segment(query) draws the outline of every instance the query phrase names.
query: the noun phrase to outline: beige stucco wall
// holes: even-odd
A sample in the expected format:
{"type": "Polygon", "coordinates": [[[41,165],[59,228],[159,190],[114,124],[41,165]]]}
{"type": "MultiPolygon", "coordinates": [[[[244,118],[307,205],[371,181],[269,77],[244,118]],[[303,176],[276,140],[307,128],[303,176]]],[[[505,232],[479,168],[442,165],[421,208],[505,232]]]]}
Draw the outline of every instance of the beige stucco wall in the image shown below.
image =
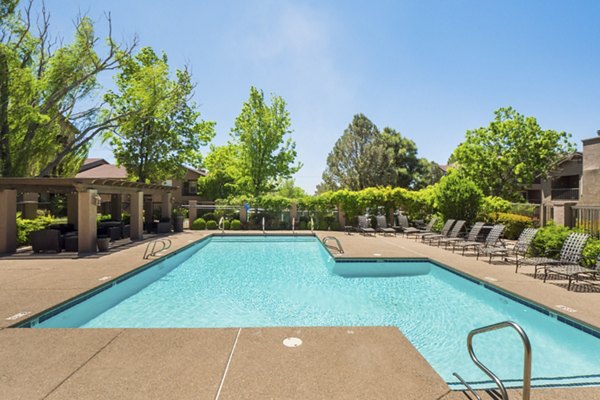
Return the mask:
{"type": "Polygon", "coordinates": [[[591,139],[583,140],[583,165],[582,188],[579,205],[600,205],[600,136],[591,139]]]}

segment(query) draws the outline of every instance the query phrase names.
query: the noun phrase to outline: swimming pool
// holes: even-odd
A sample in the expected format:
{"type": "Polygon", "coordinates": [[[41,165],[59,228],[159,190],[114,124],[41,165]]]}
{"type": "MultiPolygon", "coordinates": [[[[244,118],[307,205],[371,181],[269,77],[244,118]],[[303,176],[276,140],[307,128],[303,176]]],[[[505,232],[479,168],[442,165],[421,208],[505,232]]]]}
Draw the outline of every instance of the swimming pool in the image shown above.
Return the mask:
{"type": "MultiPolygon", "coordinates": [[[[137,271],[24,324],[35,328],[58,327],[103,328],[108,327],[226,327],[313,326],[397,326],[451,387],[459,388],[452,372],[457,372],[476,387],[493,387],[489,380],[471,361],[467,353],[466,336],[474,328],[507,320],[518,322],[530,336],[533,352],[532,386],[600,385],[600,335],[593,330],[588,333],[569,325],[565,319],[494,290],[492,286],[467,279],[444,267],[425,260],[333,260],[318,240],[312,237],[216,236],[199,242],[167,258],[159,260],[149,268],[137,271]]],[[[521,386],[522,362],[522,345],[517,335],[508,329],[476,336],[474,346],[479,358],[509,386],[521,386]]]]}

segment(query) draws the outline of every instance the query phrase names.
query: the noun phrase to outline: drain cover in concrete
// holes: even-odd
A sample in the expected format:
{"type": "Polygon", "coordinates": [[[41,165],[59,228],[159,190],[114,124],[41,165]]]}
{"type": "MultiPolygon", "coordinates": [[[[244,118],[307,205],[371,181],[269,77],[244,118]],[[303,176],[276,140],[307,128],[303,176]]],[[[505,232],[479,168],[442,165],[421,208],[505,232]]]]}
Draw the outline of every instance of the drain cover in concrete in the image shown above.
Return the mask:
{"type": "Polygon", "coordinates": [[[302,340],[300,338],[292,337],[287,337],[289,338],[285,338],[283,341],[284,346],[289,347],[297,347],[301,345],[302,344],[302,340]]]}

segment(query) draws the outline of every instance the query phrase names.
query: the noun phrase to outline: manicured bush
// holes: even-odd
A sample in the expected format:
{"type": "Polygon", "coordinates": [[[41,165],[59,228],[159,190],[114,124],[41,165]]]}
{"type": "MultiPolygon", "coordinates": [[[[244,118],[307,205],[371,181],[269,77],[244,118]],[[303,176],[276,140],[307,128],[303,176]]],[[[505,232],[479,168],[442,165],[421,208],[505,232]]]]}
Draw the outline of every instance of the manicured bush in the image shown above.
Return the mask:
{"type": "Polygon", "coordinates": [[[32,220],[24,219],[21,218],[21,214],[17,212],[16,218],[17,242],[19,246],[24,246],[30,244],[30,240],[29,236],[31,232],[44,229],[49,225],[55,222],[55,219],[51,216],[42,216],[32,220]]]}
{"type": "Polygon", "coordinates": [[[216,217],[214,213],[210,212],[206,213],[201,217],[206,221],[216,221],[216,217]]]}
{"type": "Polygon", "coordinates": [[[203,218],[199,218],[193,221],[191,229],[194,230],[202,230],[206,229],[207,224],[205,219],[203,218]]]}
{"type": "Polygon", "coordinates": [[[206,228],[209,230],[214,230],[218,228],[218,226],[217,222],[213,220],[210,220],[206,222],[206,228]]]}
{"type": "Polygon", "coordinates": [[[315,229],[322,230],[328,230],[329,226],[327,222],[325,220],[321,220],[317,223],[315,223],[315,229]]]}
{"type": "Polygon", "coordinates": [[[230,229],[233,230],[240,230],[241,228],[241,223],[239,220],[235,219],[232,219],[230,223],[230,229]]]}
{"type": "Polygon", "coordinates": [[[223,229],[228,230],[230,229],[230,221],[228,220],[224,220],[223,225],[223,229]]]}
{"type": "Polygon", "coordinates": [[[305,221],[300,221],[299,226],[299,230],[306,230],[307,228],[307,222],[305,221]]]}
{"type": "Polygon", "coordinates": [[[531,255],[536,256],[543,256],[548,255],[558,257],[561,248],[566,238],[571,231],[571,230],[564,226],[549,224],[539,230],[532,242],[531,247],[531,255]]]}
{"type": "Polygon", "coordinates": [[[465,220],[471,224],[476,218],[479,211],[483,196],[482,192],[475,183],[454,170],[450,170],[449,174],[443,177],[436,186],[435,197],[439,211],[442,215],[444,220],[450,219],[465,220]]]}
{"type": "Polygon", "coordinates": [[[488,218],[486,222],[498,223],[505,225],[504,237],[508,239],[514,240],[518,238],[522,231],[526,228],[533,226],[533,220],[529,217],[516,214],[506,213],[491,213],[488,218]]]}

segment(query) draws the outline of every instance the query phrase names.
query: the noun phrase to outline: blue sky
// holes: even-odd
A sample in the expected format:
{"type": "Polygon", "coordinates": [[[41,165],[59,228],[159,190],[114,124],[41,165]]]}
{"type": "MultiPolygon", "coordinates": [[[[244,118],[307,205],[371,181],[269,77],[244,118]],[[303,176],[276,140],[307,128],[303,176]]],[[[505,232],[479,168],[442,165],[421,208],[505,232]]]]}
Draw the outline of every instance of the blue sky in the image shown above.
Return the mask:
{"type": "MultiPolygon", "coordinates": [[[[497,107],[512,105],[522,114],[535,116],[543,128],[570,132],[580,148],[582,139],[594,136],[600,125],[598,118],[600,110],[600,1],[506,0],[402,1],[271,1],[45,0],[52,15],[53,31],[70,39],[74,17],[81,11],[96,20],[99,34],[105,32],[104,12],[112,12],[114,37],[125,40],[137,34],[140,45],[167,52],[172,67],[191,66],[197,86],[196,96],[203,118],[217,122],[216,144],[224,143],[252,85],[283,97],[289,105],[299,159],[305,165],[296,176],[297,184],[312,192],[321,179],[328,152],[356,113],[364,113],[380,128],[390,126],[416,142],[421,156],[443,163],[463,138],[465,131],[489,124],[497,107]]],[[[112,159],[109,147],[97,144],[90,155],[112,159]]],[[[110,85],[110,76],[103,79],[110,85]]]]}

